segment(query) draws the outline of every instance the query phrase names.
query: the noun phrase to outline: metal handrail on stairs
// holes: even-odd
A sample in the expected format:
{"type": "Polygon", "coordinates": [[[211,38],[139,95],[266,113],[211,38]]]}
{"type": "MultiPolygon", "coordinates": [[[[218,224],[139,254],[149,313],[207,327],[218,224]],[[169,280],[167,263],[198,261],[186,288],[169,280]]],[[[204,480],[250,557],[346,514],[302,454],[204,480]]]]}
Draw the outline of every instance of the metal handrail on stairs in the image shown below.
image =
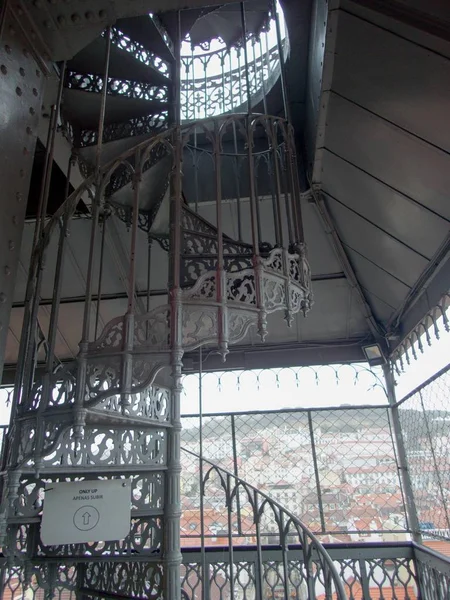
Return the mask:
{"type": "MultiPolygon", "coordinates": [[[[253,574],[256,600],[265,598],[265,588],[270,588],[270,576],[276,577],[279,586],[286,599],[291,597],[293,584],[289,576],[287,553],[290,545],[300,545],[303,552],[303,569],[299,579],[308,600],[313,600],[318,596],[317,584],[322,585],[328,599],[334,592],[336,600],[347,600],[347,595],[341,578],[332,559],[322,544],[309,528],[296,516],[271,497],[239,477],[196,453],[183,447],[182,451],[198,460],[201,477],[200,501],[199,514],[201,528],[202,562],[202,573],[206,574],[207,568],[205,552],[205,521],[207,510],[205,506],[205,492],[208,481],[215,484],[215,496],[219,495],[217,488],[221,489],[227,517],[227,533],[219,536],[227,539],[227,548],[222,558],[223,566],[221,574],[229,587],[231,598],[235,598],[235,590],[239,578],[234,571],[233,558],[233,542],[235,537],[254,537],[256,544],[256,550],[253,574]],[[265,564],[264,557],[265,549],[263,527],[268,517],[277,529],[270,535],[276,539],[275,546],[282,550],[282,562],[274,567],[273,563],[265,564]],[[243,521],[246,521],[249,532],[243,532],[243,521]]],[[[205,577],[203,577],[203,598],[209,598],[209,593],[204,590],[205,577]]],[[[188,588],[188,571],[184,579],[185,588],[188,588]]],[[[209,575],[208,580],[210,584],[214,578],[209,575]]]]}

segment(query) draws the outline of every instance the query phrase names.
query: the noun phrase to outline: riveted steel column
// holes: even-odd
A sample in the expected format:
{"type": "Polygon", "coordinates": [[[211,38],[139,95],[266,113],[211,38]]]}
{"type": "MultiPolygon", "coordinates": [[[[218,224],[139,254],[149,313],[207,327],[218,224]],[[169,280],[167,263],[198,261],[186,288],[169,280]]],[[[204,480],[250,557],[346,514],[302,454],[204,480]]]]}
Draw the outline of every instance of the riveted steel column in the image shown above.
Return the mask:
{"type": "Polygon", "coordinates": [[[3,368],[7,335],[21,245],[30,179],[36,140],[36,134],[46,75],[35,59],[36,51],[32,47],[23,30],[20,20],[16,17],[10,4],[4,2],[0,15],[0,157],[0,183],[1,187],[0,206],[0,380],[3,368]]]}
{"type": "Polygon", "coordinates": [[[405,448],[396,400],[394,378],[389,363],[382,366],[386,384],[386,388],[388,399],[390,406],[390,412],[396,445],[398,461],[399,474],[403,489],[409,526],[414,541],[421,544],[421,538],[418,518],[410,476],[408,469],[405,448]]]}

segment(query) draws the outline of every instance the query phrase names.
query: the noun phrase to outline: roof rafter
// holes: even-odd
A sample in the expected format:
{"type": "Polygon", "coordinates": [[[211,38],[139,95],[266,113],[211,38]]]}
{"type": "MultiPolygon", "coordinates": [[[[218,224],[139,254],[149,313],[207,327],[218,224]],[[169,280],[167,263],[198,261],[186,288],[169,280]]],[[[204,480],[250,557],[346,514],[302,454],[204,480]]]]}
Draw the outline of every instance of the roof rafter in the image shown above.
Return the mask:
{"type": "Polygon", "coordinates": [[[375,317],[368,301],[367,300],[339,236],[333,219],[326,205],[320,186],[314,183],[309,190],[303,196],[313,200],[326,233],[330,236],[332,245],[334,249],[339,262],[351,287],[355,290],[362,309],[364,317],[371,332],[377,340],[385,343],[385,331],[375,317]]]}

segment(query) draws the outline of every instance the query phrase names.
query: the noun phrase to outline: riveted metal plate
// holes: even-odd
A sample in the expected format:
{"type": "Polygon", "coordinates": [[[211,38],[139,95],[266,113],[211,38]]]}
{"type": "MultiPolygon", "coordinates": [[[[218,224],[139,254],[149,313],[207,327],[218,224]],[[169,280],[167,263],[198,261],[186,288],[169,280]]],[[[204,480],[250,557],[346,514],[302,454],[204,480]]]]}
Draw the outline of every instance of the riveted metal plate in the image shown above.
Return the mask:
{"type": "Polygon", "coordinates": [[[17,270],[36,139],[36,133],[45,80],[45,76],[35,57],[35,52],[31,47],[16,17],[8,8],[5,12],[0,43],[0,380],[3,367],[3,359],[15,280],[17,270]]]}

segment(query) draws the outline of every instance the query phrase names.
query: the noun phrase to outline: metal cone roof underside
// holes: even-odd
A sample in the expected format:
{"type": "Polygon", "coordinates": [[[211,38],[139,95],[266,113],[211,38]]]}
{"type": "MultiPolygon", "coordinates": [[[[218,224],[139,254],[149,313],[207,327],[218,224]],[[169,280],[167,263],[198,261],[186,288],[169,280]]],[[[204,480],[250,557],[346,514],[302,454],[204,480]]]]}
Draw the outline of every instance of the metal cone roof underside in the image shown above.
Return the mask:
{"type": "MultiPolygon", "coordinates": [[[[298,314],[291,329],[287,328],[280,313],[269,318],[267,343],[261,345],[255,331],[229,353],[225,367],[236,368],[363,360],[362,345],[386,339],[391,352],[450,288],[449,234],[450,212],[450,7],[444,2],[425,3],[400,1],[384,4],[376,0],[325,2],[285,0],[282,4],[290,40],[290,52],[287,75],[292,121],[296,130],[306,172],[302,210],[312,272],[315,303],[307,318],[298,314]]],[[[78,352],[89,230],[84,219],[75,220],[71,233],[61,309],[64,324],[59,331],[57,353],[63,358],[71,358],[78,352]]],[[[110,315],[126,310],[126,293],[120,276],[127,258],[124,227],[114,216],[106,241],[101,324],[108,322],[110,315]]],[[[6,359],[6,363],[15,364],[23,311],[26,277],[33,225],[27,223],[21,259],[22,268],[16,287],[6,359]]],[[[165,294],[167,254],[155,243],[152,303],[165,294]]],[[[44,281],[42,297],[50,302],[53,281],[44,281]]],[[[145,289],[145,265],[138,266],[137,285],[145,289]]],[[[204,367],[224,368],[218,357],[210,356],[204,367]]],[[[45,305],[39,314],[42,324],[49,318],[45,305]]],[[[163,3],[146,4],[147,10],[160,10],[163,3]]],[[[280,102],[281,94],[275,88],[270,101],[280,102]]],[[[142,234],[142,252],[146,253],[146,240],[142,234]]],[[[192,1],[191,5],[201,9],[203,3],[192,1]]]]}

